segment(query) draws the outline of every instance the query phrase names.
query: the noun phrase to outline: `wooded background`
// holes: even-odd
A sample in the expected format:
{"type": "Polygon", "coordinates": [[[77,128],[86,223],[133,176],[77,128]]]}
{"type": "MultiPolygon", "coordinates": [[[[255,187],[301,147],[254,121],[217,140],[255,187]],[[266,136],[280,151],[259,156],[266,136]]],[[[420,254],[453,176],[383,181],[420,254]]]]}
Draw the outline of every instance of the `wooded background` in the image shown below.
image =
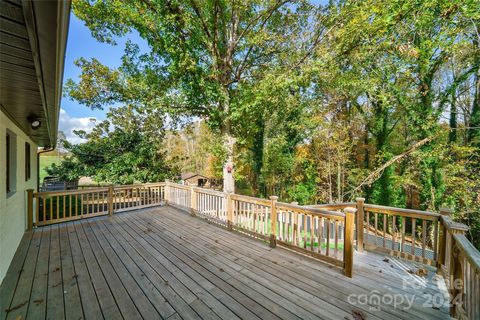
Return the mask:
{"type": "Polygon", "coordinates": [[[455,219],[470,226],[470,239],[480,248],[480,2],[471,0],[404,0],[331,1],[325,5],[310,1],[246,0],[94,1],[74,0],[73,12],[85,22],[97,40],[115,45],[115,39],[136,31],[148,42],[149,52],[141,52],[137,44],[128,41],[120,68],[110,69],[97,59],[78,59],[77,64],[82,71],[80,81],[67,81],[66,93],[89,108],[103,108],[118,104],[91,133],[79,132],[89,142],[78,145],[65,144],[72,155],[51,172],[68,176],[89,175],[99,180],[120,183],[152,181],[176,177],[181,172],[192,171],[219,178],[225,175],[225,166],[232,163],[237,192],[259,196],[277,195],[283,200],[306,204],[347,201],[361,195],[370,203],[401,207],[437,210],[442,206],[454,207],[455,219]]]}

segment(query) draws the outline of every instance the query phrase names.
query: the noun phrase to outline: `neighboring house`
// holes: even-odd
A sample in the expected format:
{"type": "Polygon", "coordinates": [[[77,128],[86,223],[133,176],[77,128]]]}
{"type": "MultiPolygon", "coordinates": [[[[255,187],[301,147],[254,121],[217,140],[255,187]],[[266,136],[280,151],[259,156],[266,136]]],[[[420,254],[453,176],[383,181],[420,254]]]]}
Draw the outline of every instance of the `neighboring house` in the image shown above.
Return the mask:
{"type": "Polygon", "coordinates": [[[181,176],[181,182],[182,184],[190,186],[194,186],[206,188],[216,189],[220,186],[221,188],[221,184],[218,179],[213,178],[209,177],[196,173],[186,172],[188,173],[182,173],[181,176]]]}
{"type": "Polygon", "coordinates": [[[27,226],[26,207],[26,189],[38,189],[38,148],[42,147],[47,150],[54,148],[56,143],[62,86],[63,70],[70,9],[70,1],[2,1],[0,16],[0,186],[0,281],[2,281],[27,226]]]}

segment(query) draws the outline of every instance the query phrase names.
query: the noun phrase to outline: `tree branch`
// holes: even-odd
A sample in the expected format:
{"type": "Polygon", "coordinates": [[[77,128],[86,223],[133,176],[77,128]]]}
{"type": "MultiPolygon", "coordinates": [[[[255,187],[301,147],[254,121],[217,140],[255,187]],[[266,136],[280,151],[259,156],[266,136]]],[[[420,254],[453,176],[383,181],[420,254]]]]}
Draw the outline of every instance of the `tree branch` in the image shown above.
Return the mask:
{"type": "Polygon", "coordinates": [[[419,141],[413,145],[406,151],[394,157],[386,162],[367,176],[362,182],[362,183],[352,190],[346,193],[349,194],[353,194],[361,189],[364,185],[370,185],[380,178],[382,175],[383,171],[391,165],[399,161],[410,154],[417,150],[417,149],[430,142],[436,138],[436,136],[431,136],[419,141]]]}

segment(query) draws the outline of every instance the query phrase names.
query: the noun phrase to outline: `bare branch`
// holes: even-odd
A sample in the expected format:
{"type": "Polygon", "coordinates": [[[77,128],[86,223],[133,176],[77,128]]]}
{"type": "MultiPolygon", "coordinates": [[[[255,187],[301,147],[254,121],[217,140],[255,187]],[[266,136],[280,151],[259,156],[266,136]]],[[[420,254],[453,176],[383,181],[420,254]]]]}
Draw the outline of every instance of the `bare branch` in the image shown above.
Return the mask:
{"type": "Polygon", "coordinates": [[[419,148],[433,140],[438,136],[431,136],[419,141],[412,146],[404,152],[394,157],[386,162],[367,176],[362,182],[362,183],[352,190],[346,193],[349,194],[353,194],[361,189],[364,185],[370,185],[380,178],[382,175],[383,171],[391,165],[399,161],[415,151],[419,148]]]}

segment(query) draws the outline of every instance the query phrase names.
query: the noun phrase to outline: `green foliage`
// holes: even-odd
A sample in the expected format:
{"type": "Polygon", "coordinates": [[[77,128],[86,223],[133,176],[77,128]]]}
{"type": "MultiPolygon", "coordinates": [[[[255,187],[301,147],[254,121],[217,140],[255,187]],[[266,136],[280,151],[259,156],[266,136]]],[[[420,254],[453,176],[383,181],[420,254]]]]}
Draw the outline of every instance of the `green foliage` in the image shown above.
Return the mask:
{"type": "Polygon", "coordinates": [[[166,160],[166,152],[162,145],[164,133],[163,124],[163,116],[155,111],[147,110],[136,111],[132,108],[126,107],[113,108],[107,115],[107,120],[97,124],[91,133],[80,132],[76,134],[88,141],[75,145],[65,142],[65,147],[71,154],[58,165],[54,165],[48,169],[48,174],[58,176],[68,181],[76,180],[82,176],[88,176],[99,182],[106,182],[120,184],[130,184],[136,182],[155,182],[178,176],[178,169],[166,160]]]}

